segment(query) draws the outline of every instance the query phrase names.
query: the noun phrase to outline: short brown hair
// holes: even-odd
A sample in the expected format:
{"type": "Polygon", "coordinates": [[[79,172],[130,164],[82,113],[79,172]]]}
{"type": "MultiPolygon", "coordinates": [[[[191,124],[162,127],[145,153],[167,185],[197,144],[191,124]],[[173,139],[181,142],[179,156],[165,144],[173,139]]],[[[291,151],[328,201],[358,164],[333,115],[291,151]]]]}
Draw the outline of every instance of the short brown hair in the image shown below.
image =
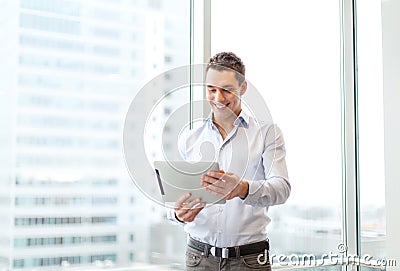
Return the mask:
{"type": "Polygon", "coordinates": [[[207,71],[211,68],[217,70],[233,70],[240,74],[235,75],[241,85],[244,80],[245,76],[245,66],[240,58],[235,54],[231,52],[220,52],[222,53],[218,53],[212,57],[211,57],[207,66],[206,71],[207,71]]]}

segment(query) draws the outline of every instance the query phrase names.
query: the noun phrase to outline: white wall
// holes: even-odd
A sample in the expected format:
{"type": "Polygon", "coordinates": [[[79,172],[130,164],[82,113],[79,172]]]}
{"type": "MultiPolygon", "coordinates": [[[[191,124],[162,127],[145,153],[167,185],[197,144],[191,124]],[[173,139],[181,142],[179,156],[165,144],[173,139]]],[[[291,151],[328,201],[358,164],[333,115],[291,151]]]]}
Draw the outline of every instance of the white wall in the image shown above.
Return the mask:
{"type": "MultiPolygon", "coordinates": [[[[400,239],[400,218],[398,209],[400,204],[400,144],[399,140],[400,136],[400,124],[399,120],[400,114],[400,39],[399,29],[400,23],[400,0],[382,0],[382,27],[383,49],[383,66],[384,98],[385,152],[386,195],[387,236],[387,259],[396,259],[398,267],[400,264],[400,251],[399,247],[400,239]]],[[[398,270],[397,267],[388,267],[388,270],[398,270]]]]}

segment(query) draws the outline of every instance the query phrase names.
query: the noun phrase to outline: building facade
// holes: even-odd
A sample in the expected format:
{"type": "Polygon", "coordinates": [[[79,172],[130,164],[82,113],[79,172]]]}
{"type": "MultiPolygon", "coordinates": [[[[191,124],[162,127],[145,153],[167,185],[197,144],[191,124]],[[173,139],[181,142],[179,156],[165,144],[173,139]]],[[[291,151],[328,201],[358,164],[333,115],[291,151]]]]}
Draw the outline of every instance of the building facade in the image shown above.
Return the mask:
{"type": "MultiPolygon", "coordinates": [[[[133,262],[147,262],[151,261],[150,240],[151,224],[160,222],[163,211],[141,194],[128,175],[123,159],[122,134],[126,111],[135,94],[146,81],[165,70],[180,65],[187,64],[189,51],[185,48],[190,38],[185,39],[189,30],[187,1],[163,1],[149,0],[87,1],[65,0],[23,0],[19,1],[2,1],[0,35],[5,42],[1,51],[3,73],[0,86],[1,155],[0,188],[0,268],[11,270],[80,265],[125,266],[133,262]]],[[[161,110],[164,115],[157,118],[165,118],[168,110],[161,110]]],[[[153,141],[159,141],[156,135],[153,141]]],[[[145,162],[138,158],[138,163],[145,162]]]]}

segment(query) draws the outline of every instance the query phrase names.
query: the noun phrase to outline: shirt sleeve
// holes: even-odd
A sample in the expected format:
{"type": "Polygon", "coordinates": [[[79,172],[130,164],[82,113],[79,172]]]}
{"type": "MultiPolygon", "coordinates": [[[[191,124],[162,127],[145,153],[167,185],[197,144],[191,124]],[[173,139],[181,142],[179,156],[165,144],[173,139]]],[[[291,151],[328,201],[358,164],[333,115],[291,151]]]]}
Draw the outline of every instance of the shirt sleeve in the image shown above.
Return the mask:
{"type": "Polygon", "coordinates": [[[291,191],[285,158],[286,154],[284,140],[281,130],[275,125],[271,125],[267,130],[264,143],[264,150],[262,156],[262,163],[264,170],[265,179],[261,180],[249,180],[249,191],[247,196],[244,200],[244,203],[257,207],[266,207],[285,203],[289,196],[291,191]]]}

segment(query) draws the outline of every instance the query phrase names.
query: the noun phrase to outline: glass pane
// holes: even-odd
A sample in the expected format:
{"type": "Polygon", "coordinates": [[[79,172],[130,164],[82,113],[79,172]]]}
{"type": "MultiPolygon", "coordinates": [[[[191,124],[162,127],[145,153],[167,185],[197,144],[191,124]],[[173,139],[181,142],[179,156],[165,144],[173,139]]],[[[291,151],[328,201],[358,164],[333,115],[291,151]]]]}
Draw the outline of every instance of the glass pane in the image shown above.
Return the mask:
{"type": "MultiPolygon", "coordinates": [[[[184,255],[184,240],[180,248],[175,248],[174,240],[181,237],[174,228],[164,228],[164,210],[142,195],[132,181],[125,166],[122,144],[124,122],[129,105],[143,85],[163,71],[189,63],[189,0],[164,1],[160,0],[91,0],[79,1],[57,0],[22,0],[18,1],[0,1],[0,35],[2,42],[0,49],[1,66],[0,97],[0,270],[32,270],[53,269],[76,266],[80,270],[94,265],[103,268],[134,266],[143,270],[148,265],[181,262],[184,255]]],[[[156,118],[163,119],[170,113],[166,102],[156,118]]],[[[138,121],[131,125],[139,131],[142,116],[138,116],[138,121]]],[[[150,131],[156,136],[150,142],[159,142],[158,133],[150,131]]],[[[147,163],[142,156],[136,163],[147,163]]],[[[159,266],[153,270],[162,270],[159,266]]]]}
{"type": "Polygon", "coordinates": [[[384,160],[384,125],[382,55],[382,46],[381,1],[358,1],[357,6],[357,16],[358,66],[359,133],[360,196],[361,210],[361,250],[363,255],[367,254],[375,259],[385,257],[386,222],[385,207],[385,183],[384,160]]]}
{"type": "Polygon", "coordinates": [[[241,57],[246,66],[246,77],[263,96],[272,114],[274,121],[282,129],[286,144],[288,169],[292,188],[290,199],[282,206],[273,206],[268,211],[272,220],[267,229],[271,243],[273,255],[312,254],[317,258],[331,252],[339,254],[338,248],[341,238],[341,108],[340,85],[340,39],[339,2],[311,0],[301,1],[252,1],[252,6],[244,1],[212,1],[212,54],[222,51],[233,51],[241,57]]]}
{"type": "Polygon", "coordinates": [[[369,267],[361,267],[361,270],[364,271],[378,271],[376,270],[384,271],[387,269],[383,267],[384,268],[378,268],[380,269],[369,267]]]}

